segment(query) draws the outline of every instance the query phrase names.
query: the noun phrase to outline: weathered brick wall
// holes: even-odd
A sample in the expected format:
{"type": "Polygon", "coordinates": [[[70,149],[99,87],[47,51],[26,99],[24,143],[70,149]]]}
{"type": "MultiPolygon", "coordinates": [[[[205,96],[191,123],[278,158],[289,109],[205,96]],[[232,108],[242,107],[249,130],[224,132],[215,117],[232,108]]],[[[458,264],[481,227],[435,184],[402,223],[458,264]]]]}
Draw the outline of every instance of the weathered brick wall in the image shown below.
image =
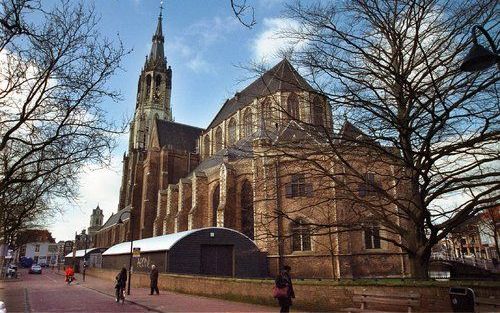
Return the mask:
{"type": "Polygon", "coordinates": [[[208,202],[208,180],[206,175],[202,172],[195,172],[192,179],[192,207],[189,213],[188,225],[188,229],[192,229],[201,228],[210,225],[208,222],[209,219],[208,214],[209,207],[208,202]]]}
{"type": "MultiPolygon", "coordinates": [[[[352,296],[355,291],[361,292],[365,289],[384,293],[388,295],[396,293],[421,293],[421,305],[418,311],[427,312],[448,312],[452,310],[448,293],[449,287],[464,284],[459,282],[452,283],[446,282],[418,283],[414,286],[397,285],[393,286],[383,285],[354,285],[346,283],[332,281],[294,280],[294,286],[295,294],[294,307],[316,311],[337,311],[344,307],[353,307],[352,296]]],[[[159,279],[159,287],[164,290],[244,301],[268,304],[277,304],[270,294],[275,281],[269,279],[236,279],[181,275],[176,275],[161,273],[159,279]]],[[[474,286],[473,282],[469,287],[473,288],[477,296],[484,297],[492,296],[500,298],[500,286],[474,286]]],[[[99,277],[113,282],[118,271],[112,271],[100,269],[89,269],[86,275],[99,277]]],[[[149,287],[149,276],[145,273],[132,273],[132,286],[137,287],[149,287]]]]}
{"type": "Polygon", "coordinates": [[[236,214],[235,212],[237,208],[235,198],[235,171],[233,167],[227,163],[226,163],[221,166],[220,171],[220,201],[217,214],[217,226],[231,228],[235,228],[236,224],[235,218],[236,214]]]}
{"type": "Polygon", "coordinates": [[[148,238],[153,236],[153,223],[156,216],[160,168],[159,164],[160,154],[160,150],[157,148],[151,148],[148,152],[146,160],[144,161],[142,197],[141,214],[141,238],[148,238]]]}
{"type": "Polygon", "coordinates": [[[175,216],[177,215],[178,207],[178,185],[170,184],[167,188],[167,200],[166,215],[164,220],[164,224],[163,234],[173,233],[175,228],[174,223],[175,225],[175,216]]]}
{"type": "Polygon", "coordinates": [[[154,223],[153,236],[158,236],[163,235],[164,221],[166,215],[167,199],[167,191],[168,190],[165,189],[158,191],[158,201],[156,215],[154,223]]]}
{"type": "Polygon", "coordinates": [[[175,232],[184,231],[188,229],[188,216],[192,206],[192,199],[191,195],[192,191],[191,180],[186,178],[181,178],[178,184],[178,191],[179,189],[178,197],[178,211],[175,217],[175,232]]]}

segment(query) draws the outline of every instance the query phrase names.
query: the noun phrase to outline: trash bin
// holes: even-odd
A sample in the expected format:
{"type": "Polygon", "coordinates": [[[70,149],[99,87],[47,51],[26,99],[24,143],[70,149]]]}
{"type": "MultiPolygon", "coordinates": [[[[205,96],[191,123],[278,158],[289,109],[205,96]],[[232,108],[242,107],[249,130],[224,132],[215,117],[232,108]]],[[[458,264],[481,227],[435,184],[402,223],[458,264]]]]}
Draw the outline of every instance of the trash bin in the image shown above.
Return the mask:
{"type": "Polygon", "coordinates": [[[475,301],[475,297],[473,289],[462,287],[451,287],[449,290],[450,299],[453,312],[475,312],[474,307],[475,301]]]}

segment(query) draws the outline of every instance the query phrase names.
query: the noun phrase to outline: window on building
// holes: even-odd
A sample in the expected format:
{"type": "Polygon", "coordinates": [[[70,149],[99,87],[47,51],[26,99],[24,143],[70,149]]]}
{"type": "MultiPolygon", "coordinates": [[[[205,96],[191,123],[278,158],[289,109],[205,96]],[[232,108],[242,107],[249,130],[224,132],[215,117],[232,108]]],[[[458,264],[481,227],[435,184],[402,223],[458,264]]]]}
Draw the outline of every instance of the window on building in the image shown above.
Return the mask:
{"type": "Polygon", "coordinates": [[[323,105],[319,97],[316,97],[313,101],[313,124],[319,126],[324,126],[324,124],[325,114],[323,105]]]}
{"type": "Polygon", "coordinates": [[[242,185],[241,192],[241,225],[242,233],[249,237],[250,239],[254,240],[254,218],[253,195],[253,189],[251,184],[249,180],[246,178],[242,185]]]}
{"type": "Polygon", "coordinates": [[[253,125],[252,114],[251,109],[247,109],[244,114],[243,117],[243,137],[249,137],[252,133],[253,125]]]}
{"type": "Polygon", "coordinates": [[[40,245],[35,245],[35,252],[40,252],[40,245]]]}
{"type": "Polygon", "coordinates": [[[222,143],[223,139],[222,134],[222,129],[223,128],[219,127],[216,129],[215,136],[215,152],[217,152],[221,150],[222,148],[222,143]]]}
{"type": "Polygon", "coordinates": [[[147,75],[146,78],[146,96],[149,96],[151,91],[151,75],[147,75]]]}
{"type": "Polygon", "coordinates": [[[157,75],[155,81],[155,89],[158,90],[159,90],[159,89],[161,85],[162,79],[161,75],[157,75]]]}
{"type": "Polygon", "coordinates": [[[236,141],[236,120],[233,118],[231,118],[228,124],[228,144],[231,145],[235,143],[236,141]]]}
{"type": "Polygon", "coordinates": [[[288,198],[301,197],[305,197],[305,196],[309,197],[312,196],[312,186],[310,183],[306,183],[305,177],[304,174],[293,174],[289,183],[285,185],[286,191],[285,191],[287,199],[288,198]]]}
{"type": "Polygon", "coordinates": [[[360,197],[363,197],[374,194],[376,191],[375,183],[376,184],[375,178],[375,174],[373,173],[365,173],[363,179],[365,180],[359,184],[358,189],[358,193],[360,197]]]}
{"type": "Polygon", "coordinates": [[[272,113],[271,102],[269,99],[265,99],[261,106],[261,112],[264,123],[264,127],[267,129],[271,129],[271,128],[273,125],[272,113]]]}
{"type": "Polygon", "coordinates": [[[378,225],[371,225],[364,229],[364,234],[365,248],[368,249],[380,249],[381,247],[380,232],[380,226],[378,225]]]}
{"type": "Polygon", "coordinates": [[[291,232],[292,230],[292,251],[311,251],[311,235],[310,226],[302,219],[298,219],[293,222],[291,232]]]}
{"type": "Polygon", "coordinates": [[[211,156],[210,155],[210,139],[208,133],[204,138],[204,145],[203,152],[205,157],[211,156]]]}
{"type": "Polygon", "coordinates": [[[287,118],[291,120],[294,120],[299,119],[299,103],[297,95],[295,93],[291,93],[287,100],[287,111],[288,115],[287,118]]]}
{"type": "Polygon", "coordinates": [[[217,227],[217,212],[219,204],[220,198],[220,186],[218,183],[214,190],[212,196],[212,226],[217,227]]]}

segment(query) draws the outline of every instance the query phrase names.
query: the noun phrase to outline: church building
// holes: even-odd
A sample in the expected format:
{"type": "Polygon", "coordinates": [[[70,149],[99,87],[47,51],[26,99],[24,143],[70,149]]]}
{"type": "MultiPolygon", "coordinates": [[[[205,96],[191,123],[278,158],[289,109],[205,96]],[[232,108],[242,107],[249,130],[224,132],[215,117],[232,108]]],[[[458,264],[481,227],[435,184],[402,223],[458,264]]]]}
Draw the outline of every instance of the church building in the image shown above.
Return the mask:
{"type": "MultiPolygon", "coordinates": [[[[317,232],[313,225],[336,222],[352,213],[353,201],[335,186],[314,174],[307,164],[292,156],[305,147],[311,147],[310,151],[320,151],[325,142],[324,138],[333,132],[331,108],[326,97],[309,85],[288,60],[284,59],[225,102],[205,130],[173,121],[170,98],[173,79],[172,71],[164,54],[164,37],[162,33],[162,15],[160,14],[152,41],[152,47],[139,76],[135,113],[130,128],[129,149],[123,157],[123,171],[118,209],[104,224],[95,235],[95,247],[109,247],[125,241],[142,239],[209,227],[224,227],[239,231],[254,242],[261,251],[267,254],[268,274],[276,274],[281,260],[291,265],[296,277],[346,278],[359,277],[400,277],[408,274],[407,257],[400,248],[388,241],[380,240],[379,234],[385,232],[379,225],[371,225],[370,229],[325,233],[317,232]]],[[[362,136],[361,132],[346,121],[339,137],[362,136]]],[[[360,168],[367,169],[378,162],[367,157],[359,160],[360,168]]],[[[333,171],[342,170],[341,164],[329,164],[333,171]]],[[[323,162],[320,155],[310,153],[309,158],[318,158],[318,162],[323,162]]],[[[373,177],[383,184],[387,183],[380,177],[373,177]]],[[[394,235],[393,240],[401,240],[394,235]]],[[[398,210],[389,206],[389,210],[398,210]]]]}

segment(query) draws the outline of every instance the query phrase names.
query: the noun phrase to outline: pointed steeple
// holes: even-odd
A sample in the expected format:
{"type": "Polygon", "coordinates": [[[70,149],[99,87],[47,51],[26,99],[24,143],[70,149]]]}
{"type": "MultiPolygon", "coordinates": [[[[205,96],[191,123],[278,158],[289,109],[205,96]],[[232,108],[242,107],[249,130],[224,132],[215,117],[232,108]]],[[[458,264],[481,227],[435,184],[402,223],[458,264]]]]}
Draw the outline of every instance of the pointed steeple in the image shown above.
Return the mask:
{"type": "Polygon", "coordinates": [[[165,67],[164,46],[164,37],[162,33],[162,16],[163,4],[161,4],[160,9],[156,31],[152,38],[152,45],[149,57],[146,62],[149,66],[158,67],[165,67]]]}

